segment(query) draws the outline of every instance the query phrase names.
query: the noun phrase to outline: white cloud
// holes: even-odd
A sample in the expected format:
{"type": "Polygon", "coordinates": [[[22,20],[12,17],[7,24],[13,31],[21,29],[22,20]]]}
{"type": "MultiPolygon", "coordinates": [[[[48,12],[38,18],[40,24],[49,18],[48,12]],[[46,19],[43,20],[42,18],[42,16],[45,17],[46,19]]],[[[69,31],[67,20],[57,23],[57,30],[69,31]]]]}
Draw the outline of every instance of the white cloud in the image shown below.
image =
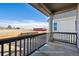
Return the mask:
{"type": "Polygon", "coordinates": [[[15,20],[0,20],[0,24],[1,26],[5,26],[6,28],[6,26],[11,25],[14,27],[29,28],[33,28],[38,27],[48,28],[48,23],[46,22],[40,22],[33,20],[23,20],[19,21],[15,20]]]}

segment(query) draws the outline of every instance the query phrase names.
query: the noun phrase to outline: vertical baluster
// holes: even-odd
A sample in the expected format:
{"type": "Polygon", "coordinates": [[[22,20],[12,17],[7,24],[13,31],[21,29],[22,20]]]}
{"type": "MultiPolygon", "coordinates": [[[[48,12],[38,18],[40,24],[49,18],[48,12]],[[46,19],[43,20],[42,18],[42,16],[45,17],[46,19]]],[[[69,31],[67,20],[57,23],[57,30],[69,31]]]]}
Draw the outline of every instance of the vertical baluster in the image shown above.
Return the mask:
{"type": "Polygon", "coordinates": [[[11,56],[11,41],[9,44],[9,56],[11,56]]]}
{"type": "Polygon", "coordinates": [[[33,36],[32,45],[32,50],[33,48],[32,52],[34,49],[34,38],[33,36]]]}
{"type": "Polygon", "coordinates": [[[43,38],[44,40],[43,35],[39,36],[41,37],[40,42],[42,46],[44,43],[43,38]]]}
{"type": "Polygon", "coordinates": [[[69,33],[68,36],[68,41],[70,38],[69,37],[69,33]]]}
{"type": "Polygon", "coordinates": [[[65,39],[68,43],[67,36],[68,34],[65,34],[65,39]]]}
{"type": "Polygon", "coordinates": [[[4,44],[1,44],[1,56],[4,56],[4,44]]]}
{"type": "Polygon", "coordinates": [[[33,37],[33,51],[35,48],[34,43],[35,37],[33,37]]]}
{"type": "Polygon", "coordinates": [[[66,34],[64,34],[64,40],[66,40],[66,34]]]}
{"type": "Polygon", "coordinates": [[[67,33],[67,37],[66,40],[69,40],[69,37],[67,33]]]}
{"type": "Polygon", "coordinates": [[[20,57],[21,55],[21,39],[20,41],[20,57]]]}
{"type": "Polygon", "coordinates": [[[17,41],[15,41],[15,56],[17,56],[17,41]]]}
{"type": "Polygon", "coordinates": [[[29,39],[29,54],[30,52],[30,37],[29,39]]]}
{"type": "Polygon", "coordinates": [[[43,46],[44,42],[44,35],[41,35],[42,37],[41,41],[43,46]]]}
{"type": "Polygon", "coordinates": [[[61,34],[61,39],[63,39],[63,34],[61,34]]]}
{"type": "Polygon", "coordinates": [[[40,37],[40,42],[41,44],[39,45],[43,45],[44,44],[42,40],[43,40],[42,37],[43,39],[43,35],[38,36],[40,37]]]}
{"type": "Polygon", "coordinates": [[[77,34],[76,32],[75,36],[76,34],[76,45],[77,43],[77,38],[78,40],[77,34]]]}
{"type": "Polygon", "coordinates": [[[37,36],[35,42],[37,43],[35,45],[37,50],[38,42],[37,38],[38,38],[37,36]]]}
{"type": "Polygon", "coordinates": [[[34,51],[36,49],[35,42],[36,36],[34,39],[34,51]]]}
{"type": "Polygon", "coordinates": [[[69,41],[69,34],[67,34],[68,36],[68,43],[69,41]]]}
{"type": "Polygon", "coordinates": [[[44,42],[46,45],[47,41],[47,37],[46,39],[47,35],[45,33],[44,38],[45,36],[44,42]]]}
{"type": "Polygon", "coordinates": [[[61,38],[61,32],[60,34],[60,40],[61,38]]]}
{"type": "Polygon", "coordinates": [[[38,48],[42,45],[40,44],[41,42],[40,35],[39,37],[38,35],[39,39],[38,40],[39,44],[38,48]]]}
{"type": "Polygon", "coordinates": [[[60,33],[58,33],[58,38],[60,41],[60,33]]]}
{"type": "Polygon", "coordinates": [[[72,42],[74,45],[74,34],[72,34],[72,42]]]}
{"type": "Polygon", "coordinates": [[[61,32],[59,35],[61,41],[61,32]]]}
{"type": "Polygon", "coordinates": [[[59,35],[59,39],[61,40],[61,32],[59,35]]]}
{"type": "MultiPolygon", "coordinates": [[[[37,37],[40,39],[37,39],[39,43],[41,43],[41,41],[40,36],[37,37]]],[[[38,48],[39,48],[41,44],[38,44],[39,45],[38,48]]]]}
{"type": "Polygon", "coordinates": [[[63,41],[65,38],[65,34],[61,34],[63,35],[63,39],[62,37],[63,41]]]}
{"type": "Polygon", "coordinates": [[[39,42],[38,39],[39,41],[39,36],[37,36],[36,41],[36,50],[39,46],[39,42]]]}
{"type": "Polygon", "coordinates": [[[67,38],[68,40],[67,35],[69,34],[65,34],[65,39],[68,43],[68,41],[67,38]]]}
{"type": "Polygon", "coordinates": [[[73,43],[72,40],[72,33],[71,36],[71,43],[73,43]]]}
{"type": "Polygon", "coordinates": [[[39,46],[39,35],[37,38],[37,49],[39,46]]]}
{"type": "Polygon", "coordinates": [[[62,40],[64,40],[65,35],[64,37],[65,34],[62,34],[63,36],[62,40]]]}
{"type": "Polygon", "coordinates": [[[74,33],[74,39],[73,40],[76,45],[76,40],[75,35],[74,33]]]}
{"type": "Polygon", "coordinates": [[[31,38],[29,39],[30,41],[30,54],[31,52],[31,38]]]}
{"type": "Polygon", "coordinates": [[[24,57],[25,55],[25,38],[24,40],[24,57]]]}
{"type": "Polygon", "coordinates": [[[74,43],[74,34],[72,34],[72,43],[74,43]]]}
{"type": "Polygon", "coordinates": [[[38,43],[36,41],[37,37],[35,37],[35,50],[37,47],[36,43],[38,43]]]}
{"type": "Polygon", "coordinates": [[[60,32],[59,34],[59,41],[60,39],[60,32]]]}
{"type": "Polygon", "coordinates": [[[29,39],[27,39],[27,56],[29,53],[29,39]]]}
{"type": "Polygon", "coordinates": [[[67,38],[68,40],[67,35],[69,34],[65,34],[65,41],[68,42],[68,41],[67,38]]]}
{"type": "Polygon", "coordinates": [[[69,44],[71,41],[71,35],[69,33],[69,44]]]}
{"type": "Polygon", "coordinates": [[[76,44],[75,41],[75,34],[73,34],[73,43],[76,44]]]}
{"type": "Polygon", "coordinates": [[[44,40],[46,39],[44,36],[45,35],[44,33],[42,40],[43,42],[43,44],[45,44],[44,40]],[[43,40],[43,38],[44,38],[44,39],[43,40]]]}
{"type": "Polygon", "coordinates": [[[60,34],[62,33],[59,33],[59,38],[61,41],[60,34]]]}
{"type": "Polygon", "coordinates": [[[38,40],[39,44],[38,49],[41,45],[40,42],[41,44],[41,40],[40,35],[38,37],[40,38],[38,40]]]}
{"type": "Polygon", "coordinates": [[[68,39],[70,43],[70,34],[67,35],[69,35],[69,39],[68,39]]]}
{"type": "Polygon", "coordinates": [[[31,41],[31,43],[32,47],[31,45],[32,50],[31,51],[35,50],[34,49],[34,41],[33,43],[34,39],[34,36],[31,41]]]}

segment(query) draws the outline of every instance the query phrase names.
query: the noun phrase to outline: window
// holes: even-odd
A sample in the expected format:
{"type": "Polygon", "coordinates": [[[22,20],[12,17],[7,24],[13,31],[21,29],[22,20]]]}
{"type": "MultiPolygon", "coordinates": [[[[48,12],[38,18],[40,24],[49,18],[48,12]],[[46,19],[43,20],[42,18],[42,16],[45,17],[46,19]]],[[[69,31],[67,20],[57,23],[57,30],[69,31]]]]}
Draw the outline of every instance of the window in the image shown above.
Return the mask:
{"type": "Polygon", "coordinates": [[[54,23],[54,31],[58,30],[57,29],[57,23],[54,23]]]}

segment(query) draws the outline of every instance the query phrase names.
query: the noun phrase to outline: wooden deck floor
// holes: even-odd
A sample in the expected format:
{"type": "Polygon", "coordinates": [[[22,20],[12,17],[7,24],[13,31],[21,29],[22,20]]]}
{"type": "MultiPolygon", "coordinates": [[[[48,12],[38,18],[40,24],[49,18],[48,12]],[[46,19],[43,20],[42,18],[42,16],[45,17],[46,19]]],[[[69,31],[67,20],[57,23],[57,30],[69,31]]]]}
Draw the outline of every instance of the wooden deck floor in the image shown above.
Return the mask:
{"type": "Polygon", "coordinates": [[[68,44],[69,43],[64,43],[56,41],[52,42],[49,42],[44,46],[30,56],[79,56],[79,49],[75,47],[77,46],[76,45],[68,44]]]}

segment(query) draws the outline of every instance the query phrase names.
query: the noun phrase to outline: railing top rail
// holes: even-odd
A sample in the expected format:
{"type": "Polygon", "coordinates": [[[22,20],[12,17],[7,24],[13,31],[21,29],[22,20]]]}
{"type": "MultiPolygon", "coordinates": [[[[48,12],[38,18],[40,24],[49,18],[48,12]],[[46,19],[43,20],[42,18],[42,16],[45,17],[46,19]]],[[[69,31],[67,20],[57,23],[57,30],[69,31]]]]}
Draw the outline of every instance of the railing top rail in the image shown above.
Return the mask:
{"type": "Polygon", "coordinates": [[[52,32],[54,33],[65,34],[78,34],[75,32],[52,32]]]}
{"type": "Polygon", "coordinates": [[[12,37],[8,38],[0,39],[0,44],[8,43],[20,40],[27,38],[30,38],[35,37],[41,35],[48,34],[46,33],[38,33],[38,34],[26,35],[22,36],[12,37]]]}

